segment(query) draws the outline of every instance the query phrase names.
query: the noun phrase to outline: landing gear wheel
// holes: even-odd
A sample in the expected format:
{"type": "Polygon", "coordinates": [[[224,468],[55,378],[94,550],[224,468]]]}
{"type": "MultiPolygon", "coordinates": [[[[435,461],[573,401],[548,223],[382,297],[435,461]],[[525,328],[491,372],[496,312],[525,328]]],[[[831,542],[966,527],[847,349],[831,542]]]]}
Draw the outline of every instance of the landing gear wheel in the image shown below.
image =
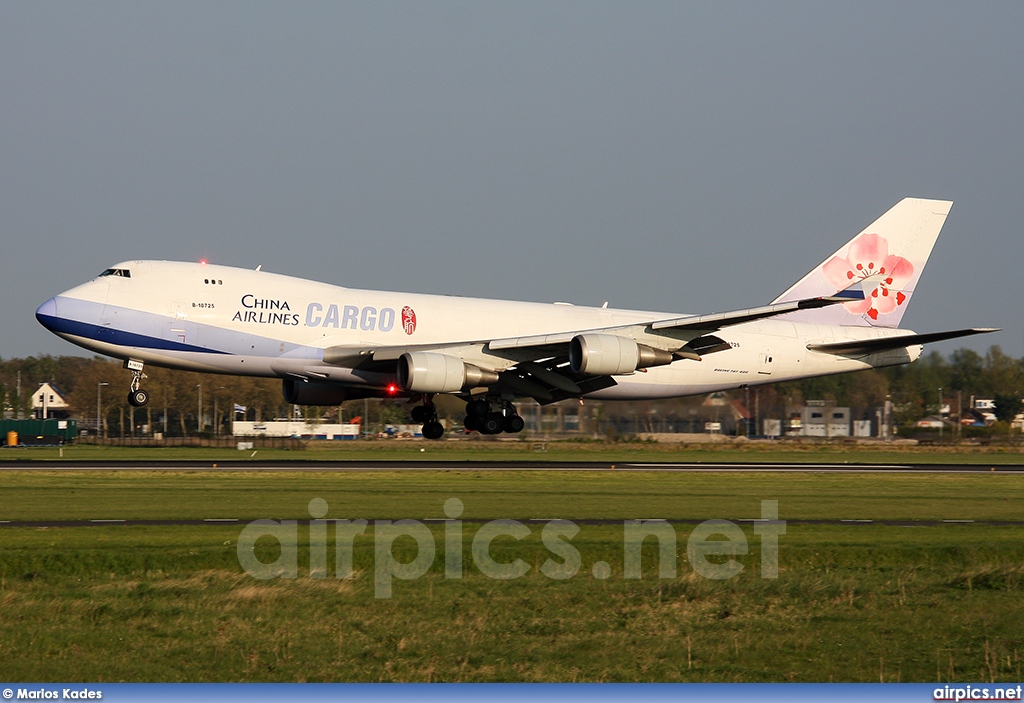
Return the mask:
{"type": "Polygon", "coordinates": [[[149,397],[147,391],[140,389],[131,391],[128,395],[128,403],[134,407],[144,407],[149,401],[149,397]]]}
{"type": "Polygon", "coordinates": [[[504,418],[503,428],[506,433],[512,433],[512,434],[521,432],[525,426],[525,421],[518,415],[509,415],[504,418]]]}
{"type": "Polygon", "coordinates": [[[490,404],[485,400],[478,400],[469,401],[466,406],[466,411],[468,415],[484,416],[490,411],[490,404]]]}
{"type": "Polygon", "coordinates": [[[503,427],[504,417],[501,413],[490,413],[483,417],[480,423],[479,430],[482,434],[492,435],[500,433],[503,427]]]}
{"type": "Polygon", "coordinates": [[[463,421],[464,428],[468,431],[478,431],[480,419],[478,415],[471,414],[467,414],[463,421]]]}
{"type": "Polygon", "coordinates": [[[433,409],[423,405],[417,405],[411,409],[411,417],[414,422],[419,423],[425,423],[429,421],[434,413],[430,411],[433,409]]]}
{"type": "Polygon", "coordinates": [[[430,440],[438,440],[444,435],[444,427],[440,422],[434,421],[428,421],[423,425],[422,430],[423,437],[430,440]]]}

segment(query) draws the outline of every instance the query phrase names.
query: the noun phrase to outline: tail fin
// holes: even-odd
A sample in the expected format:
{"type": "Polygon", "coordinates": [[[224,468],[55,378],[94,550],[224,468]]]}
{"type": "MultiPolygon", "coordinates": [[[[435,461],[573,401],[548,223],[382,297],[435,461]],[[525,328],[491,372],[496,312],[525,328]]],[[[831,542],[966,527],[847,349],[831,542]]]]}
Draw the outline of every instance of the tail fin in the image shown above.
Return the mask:
{"type": "Polygon", "coordinates": [[[950,201],[907,198],[898,203],[779,297],[772,303],[780,303],[828,295],[862,282],[865,299],[821,309],[794,312],[784,317],[791,320],[832,324],[886,327],[898,327],[936,240],[952,205],[950,201]]]}

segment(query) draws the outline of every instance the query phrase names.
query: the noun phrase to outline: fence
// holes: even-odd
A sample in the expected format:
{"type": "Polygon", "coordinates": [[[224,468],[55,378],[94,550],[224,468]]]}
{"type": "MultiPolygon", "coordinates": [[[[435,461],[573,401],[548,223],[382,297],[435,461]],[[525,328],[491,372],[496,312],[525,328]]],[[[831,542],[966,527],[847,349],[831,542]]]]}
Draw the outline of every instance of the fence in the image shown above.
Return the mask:
{"type": "Polygon", "coordinates": [[[292,437],[244,436],[223,436],[221,437],[165,437],[158,439],[151,437],[98,438],[94,437],[81,437],[76,443],[86,445],[129,447],[192,447],[236,449],[241,441],[252,445],[252,449],[274,449],[301,450],[305,449],[305,440],[292,437]]]}

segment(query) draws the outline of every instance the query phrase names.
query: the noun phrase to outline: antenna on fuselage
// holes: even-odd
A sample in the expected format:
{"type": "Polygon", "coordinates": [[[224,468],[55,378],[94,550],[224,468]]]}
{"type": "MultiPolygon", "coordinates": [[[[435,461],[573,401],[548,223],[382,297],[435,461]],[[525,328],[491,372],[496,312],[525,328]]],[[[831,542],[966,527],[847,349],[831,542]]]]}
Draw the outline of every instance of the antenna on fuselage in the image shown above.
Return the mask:
{"type": "Polygon", "coordinates": [[[261,271],[262,265],[258,265],[255,270],[256,271],[261,271]]]}

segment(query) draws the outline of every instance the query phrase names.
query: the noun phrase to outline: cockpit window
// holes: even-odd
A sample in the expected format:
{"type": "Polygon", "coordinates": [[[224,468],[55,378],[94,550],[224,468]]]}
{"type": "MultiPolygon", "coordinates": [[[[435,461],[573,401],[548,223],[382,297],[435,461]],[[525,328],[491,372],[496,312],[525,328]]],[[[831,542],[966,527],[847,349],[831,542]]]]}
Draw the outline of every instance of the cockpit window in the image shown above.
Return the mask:
{"type": "Polygon", "coordinates": [[[100,274],[100,277],[113,276],[117,276],[121,277],[130,278],[131,274],[130,270],[125,269],[108,268],[104,272],[100,274]]]}

